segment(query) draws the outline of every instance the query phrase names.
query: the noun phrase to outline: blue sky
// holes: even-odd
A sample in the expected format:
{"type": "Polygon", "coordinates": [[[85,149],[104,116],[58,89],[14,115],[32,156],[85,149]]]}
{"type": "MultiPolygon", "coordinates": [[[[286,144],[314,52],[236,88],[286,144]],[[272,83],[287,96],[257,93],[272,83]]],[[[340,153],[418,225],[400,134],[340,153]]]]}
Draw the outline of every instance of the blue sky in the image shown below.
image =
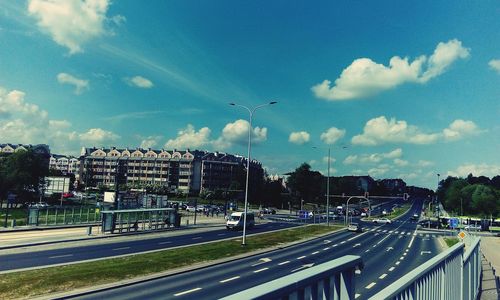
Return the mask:
{"type": "Polygon", "coordinates": [[[82,146],[151,147],[157,149],[202,149],[246,155],[248,114],[244,109],[227,105],[232,102],[251,107],[271,101],[279,103],[256,110],[254,117],[252,157],[262,162],[270,174],[283,174],[306,162],[324,174],[327,170],[326,156],[329,147],[332,155],[331,175],[368,174],[375,178],[403,178],[407,183],[435,188],[438,174],[464,176],[468,174],[492,176],[500,173],[500,7],[498,1],[237,1],[47,1],[43,0],[17,1],[0,0],[0,143],[48,143],[54,153],[77,154],[82,146]]]}

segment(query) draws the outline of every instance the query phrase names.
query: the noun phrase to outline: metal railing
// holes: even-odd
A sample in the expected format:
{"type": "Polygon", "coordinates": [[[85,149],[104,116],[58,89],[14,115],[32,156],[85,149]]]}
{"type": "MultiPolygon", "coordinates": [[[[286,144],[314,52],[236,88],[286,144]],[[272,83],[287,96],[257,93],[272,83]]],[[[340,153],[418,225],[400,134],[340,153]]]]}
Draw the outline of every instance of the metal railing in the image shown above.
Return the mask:
{"type": "Polygon", "coordinates": [[[98,209],[87,207],[63,207],[61,208],[30,208],[28,211],[28,225],[40,226],[41,225],[47,226],[56,225],[67,225],[86,224],[97,223],[101,221],[101,215],[98,209]]]}
{"type": "Polygon", "coordinates": [[[269,282],[251,288],[229,296],[222,298],[223,300],[236,299],[305,299],[354,299],[355,283],[355,270],[363,268],[362,259],[358,256],[347,255],[337,259],[303,270],[269,282]]]}
{"type": "Polygon", "coordinates": [[[448,299],[452,300],[457,299],[477,299],[479,294],[480,286],[481,267],[480,258],[480,239],[476,238],[464,253],[465,247],[463,243],[458,243],[447,250],[432,258],[425,263],[405,275],[369,299],[448,299]]]}

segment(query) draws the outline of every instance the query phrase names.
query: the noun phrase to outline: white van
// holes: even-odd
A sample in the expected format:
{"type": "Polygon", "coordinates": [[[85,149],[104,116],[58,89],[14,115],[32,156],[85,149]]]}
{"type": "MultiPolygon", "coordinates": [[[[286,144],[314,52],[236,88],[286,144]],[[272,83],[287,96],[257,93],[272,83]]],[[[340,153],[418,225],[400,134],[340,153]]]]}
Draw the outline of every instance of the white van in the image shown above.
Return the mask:
{"type": "MultiPolygon", "coordinates": [[[[236,230],[241,229],[243,228],[244,216],[244,212],[233,212],[229,217],[226,223],[226,226],[227,230],[236,230]]],[[[248,212],[246,219],[246,227],[249,228],[253,228],[255,225],[255,220],[254,213],[252,212],[248,212]]]]}

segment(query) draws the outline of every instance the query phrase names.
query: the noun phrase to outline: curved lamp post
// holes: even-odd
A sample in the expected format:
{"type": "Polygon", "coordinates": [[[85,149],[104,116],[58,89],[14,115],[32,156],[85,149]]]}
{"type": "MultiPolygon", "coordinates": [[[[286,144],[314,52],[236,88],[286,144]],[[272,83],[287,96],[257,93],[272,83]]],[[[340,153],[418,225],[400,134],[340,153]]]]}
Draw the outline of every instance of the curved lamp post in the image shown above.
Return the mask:
{"type": "Polygon", "coordinates": [[[229,105],[241,107],[245,109],[249,112],[249,124],[248,135],[247,168],[245,194],[244,213],[244,217],[242,243],[243,246],[246,245],[246,223],[248,207],[248,197],[249,167],[250,163],[251,143],[252,121],[254,112],[258,109],[266,106],[276,104],[276,100],[271,102],[256,106],[252,109],[246,106],[234,103],[229,103],[229,105]]]}

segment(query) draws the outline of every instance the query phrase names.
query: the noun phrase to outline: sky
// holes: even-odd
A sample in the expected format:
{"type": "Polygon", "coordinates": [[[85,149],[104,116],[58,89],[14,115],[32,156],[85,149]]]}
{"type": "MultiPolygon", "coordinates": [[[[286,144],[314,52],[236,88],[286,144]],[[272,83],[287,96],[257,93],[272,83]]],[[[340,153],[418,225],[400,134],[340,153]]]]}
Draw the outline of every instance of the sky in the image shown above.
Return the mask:
{"type": "Polygon", "coordinates": [[[254,111],[252,121],[252,158],[260,160],[269,174],[283,174],[292,171],[304,162],[324,174],[328,174],[328,151],[331,157],[330,172],[332,176],[369,175],[376,179],[401,178],[411,185],[436,188],[438,176],[500,175],[500,3],[496,1],[232,1],[180,1],[38,0],[20,1],[0,0],[0,143],[47,143],[54,154],[79,155],[81,147],[107,147],[169,149],[194,149],[225,152],[246,156],[250,113],[242,105],[250,109],[274,101],[278,103],[261,107],[254,111]]]}

